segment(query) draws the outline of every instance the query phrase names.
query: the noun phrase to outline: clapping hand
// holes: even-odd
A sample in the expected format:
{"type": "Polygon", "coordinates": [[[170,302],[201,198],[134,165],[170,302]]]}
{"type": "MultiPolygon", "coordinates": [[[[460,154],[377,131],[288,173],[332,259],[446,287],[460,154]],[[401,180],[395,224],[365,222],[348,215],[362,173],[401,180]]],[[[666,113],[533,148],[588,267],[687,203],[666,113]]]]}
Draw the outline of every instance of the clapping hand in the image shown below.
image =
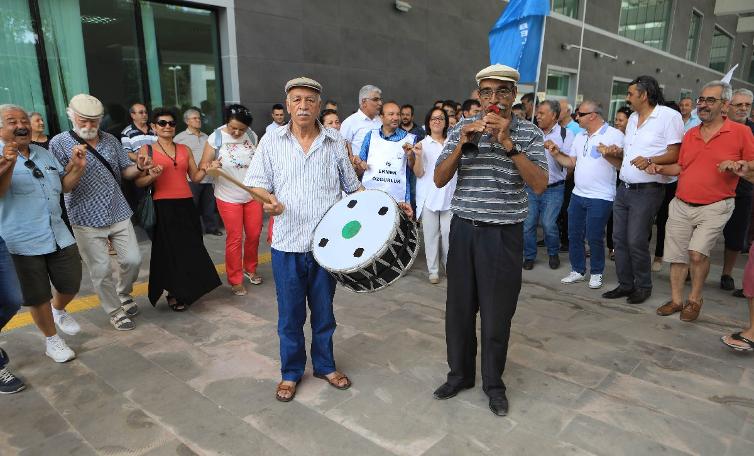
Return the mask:
{"type": "Polygon", "coordinates": [[[163,170],[163,169],[162,165],[154,165],[156,166],[151,166],[147,169],[148,175],[156,179],[156,178],[160,176],[163,170]]]}
{"type": "Polygon", "coordinates": [[[366,161],[361,160],[359,156],[357,155],[353,155],[350,159],[354,170],[363,172],[367,170],[368,166],[366,161]]]}
{"type": "Polygon", "coordinates": [[[421,143],[416,143],[413,147],[413,152],[416,157],[421,157],[421,155],[423,152],[423,147],[421,143]]]}

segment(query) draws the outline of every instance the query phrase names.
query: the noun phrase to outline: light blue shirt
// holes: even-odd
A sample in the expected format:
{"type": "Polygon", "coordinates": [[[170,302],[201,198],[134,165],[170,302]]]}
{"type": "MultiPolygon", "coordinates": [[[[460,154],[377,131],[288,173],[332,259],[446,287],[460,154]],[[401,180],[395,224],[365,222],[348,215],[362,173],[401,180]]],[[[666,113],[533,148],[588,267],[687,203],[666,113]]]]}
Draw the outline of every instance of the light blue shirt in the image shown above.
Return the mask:
{"type": "MultiPolygon", "coordinates": [[[[52,154],[44,148],[31,144],[29,158],[19,155],[13,171],[10,188],[0,199],[0,235],[4,239],[11,254],[29,256],[45,255],[74,244],[75,240],[61,218],[60,195],[62,191],[61,177],[66,173],[63,167],[52,154]],[[29,160],[44,174],[41,178],[34,177],[33,168],[26,165],[29,160]]],[[[0,149],[4,145],[0,141],[0,149]]]]}
{"type": "Polygon", "coordinates": [[[690,129],[700,124],[702,122],[701,121],[696,114],[696,110],[693,110],[689,118],[685,123],[684,121],[684,133],[688,131],[690,129]]]}
{"type": "Polygon", "coordinates": [[[573,133],[574,137],[585,130],[575,121],[571,120],[566,126],[565,128],[569,131],[573,133]]]}

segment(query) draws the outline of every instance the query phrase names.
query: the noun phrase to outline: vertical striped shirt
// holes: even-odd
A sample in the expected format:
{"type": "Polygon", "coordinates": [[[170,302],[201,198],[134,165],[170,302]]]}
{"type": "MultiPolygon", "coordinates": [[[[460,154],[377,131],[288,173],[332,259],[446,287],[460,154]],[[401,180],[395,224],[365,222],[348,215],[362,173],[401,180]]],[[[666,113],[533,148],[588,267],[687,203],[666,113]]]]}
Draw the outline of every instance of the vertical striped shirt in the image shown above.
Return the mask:
{"type": "Polygon", "coordinates": [[[345,143],[337,130],[323,127],[318,121],[319,134],[306,153],[290,130],[290,123],[263,136],[252,159],[244,181],[245,186],[262,188],[275,195],[284,206],[282,214],[276,216],[273,227],[272,248],[285,252],[303,253],[311,251],[311,240],[316,226],[332,205],[341,198],[341,192],[352,193],[359,189],[360,183],[349,159],[345,143]]]}
{"type": "MultiPolygon", "coordinates": [[[[512,160],[505,155],[503,148],[499,143],[491,141],[491,135],[485,133],[479,142],[478,152],[464,153],[459,164],[457,184],[451,204],[451,210],[457,215],[466,219],[495,224],[513,224],[523,222],[528,216],[528,199],[524,187],[524,182],[512,160]]],[[[543,143],[543,133],[531,122],[513,116],[510,125],[511,139],[527,158],[546,171],[548,170],[543,143]]],[[[461,127],[482,118],[483,112],[473,117],[463,119],[448,132],[448,138],[442,153],[437,160],[437,165],[447,159],[460,141],[461,127]]]]}

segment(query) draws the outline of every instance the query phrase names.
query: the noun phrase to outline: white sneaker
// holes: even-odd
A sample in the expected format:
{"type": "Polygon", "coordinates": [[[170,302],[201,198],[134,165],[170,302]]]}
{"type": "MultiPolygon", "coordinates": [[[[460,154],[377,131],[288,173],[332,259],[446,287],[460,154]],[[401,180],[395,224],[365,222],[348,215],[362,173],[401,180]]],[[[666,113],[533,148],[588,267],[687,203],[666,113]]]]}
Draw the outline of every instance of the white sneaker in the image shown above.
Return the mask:
{"type": "Polygon", "coordinates": [[[589,288],[594,289],[598,289],[602,287],[603,285],[603,274],[592,274],[590,277],[589,284],[589,288]]]}
{"type": "Polygon", "coordinates": [[[429,277],[429,282],[433,284],[438,284],[440,280],[438,274],[430,274],[429,277]]]}
{"type": "Polygon", "coordinates": [[[73,336],[79,333],[81,329],[80,325],[79,325],[71,315],[64,310],[60,311],[54,311],[53,314],[54,322],[63,333],[73,336]]]}
{"type": "Polygon", "coordinates": [[[582,282],[586,279],[584,275],[574,271],[571,271],[568,276],[567,276],[560,280],[562,284],[570,284],[578,282],[582,282]]]}
{"type": "Polygon", "coordinates": [[[46,355],[56,362],[61,363],[72,360],[76,357],[75,352],[69,348],[63,339],[56,335],[46,341],[46,355]]]}

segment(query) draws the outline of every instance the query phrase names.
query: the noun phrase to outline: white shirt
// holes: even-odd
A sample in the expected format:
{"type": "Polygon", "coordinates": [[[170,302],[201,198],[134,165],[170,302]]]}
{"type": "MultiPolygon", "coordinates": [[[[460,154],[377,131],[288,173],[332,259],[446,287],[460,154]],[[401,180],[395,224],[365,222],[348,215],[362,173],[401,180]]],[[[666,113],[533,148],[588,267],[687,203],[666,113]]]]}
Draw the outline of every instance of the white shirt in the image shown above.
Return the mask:
{"type": "MultiPolygon", "coordinates": [[[[569,130],[565,129],[566,133],[565,140],[563,138],[561,132],[562,127],[556,123],[547,134],[543,130],[543,141],[552,140],[562,152],[568,153],[571,149],[574,138],[574,134],[569,130]]],[[[561,166],[549,152],[544,155],[546,155],[548,167],[548,185],[565,180],[567,172],[567,168],[561,166]]]]}
{"type": "Polygon", "coordinates": [[[274,219],[272,248],[285,252],[305,253],[310,251],[312,238],[316,226],[333,204],[340,200],[342,190],[349,194],[358,190],[361,185],[352,166],[342,138],[336,129],[322,127],[318,122],[320,132],[306,154],[288,126],[278,129],[262,138],[243,181],[246,186],[263,188],[272,193],[284,206],[283,212],[274,219]]]}
{"type": "Polygon", "coordinates": [[[417,178],[416,185],[416,203],[417,211],[416,218],[419,220],[423,207],[433,211],[446,211],[450,210],[450,206],[453,195],[455,191],[457,180],[457,171],[450,181],[442,188],[437,188],[434,182],[434,172],[437,161],[442,152],[444,144],[439,142],[427,135],[420,143],[422,146],[422,152],[421,156],[424,172],[423,176],[417,178]]]}
{"type": "Polygon", "coordinates": [[[268,125],[265,130],[265,134],[269,133],[282,125],[280,125],[273,121],[273,122],[268,125]]]}
{"type": "Polygon", "coordinates": [[[361,150],[361,146],[367,133],[374,129],[381,128],[382,122],[377,114],[374,119],[370,119],[363,111],[359,110],[346,118],[341,124],[340,133],[343,138],[351,144],[351,149],[356,155],[361,150]]]}
{"type": "Polygon", "coordinates": [[[596,148],[599,144],[623,147],[624,139],[623,133],[605,123],[594,134],[590,135],[585,131],[578,134],[574,139],[569,155],[576,158],[576,167],[574,173],[575,185],[573,193],[581,197],[614,201],[616,192],[616,168],[604,158],[596,148]]]}
{"type": "Polygon", "coordinates": [[[620,174],[621,181],[631,184],[653,182],[666,183],[671,182],[670,176],[650,175],[631,164],[631,160],[639,156],[647,158],[661,155],[666,152],[668,146],[681,143],[684,135],[684,124],[680,113],[665,106],[657,105],[641,126],[638,126],[639,116],[637,112],[632,113],[628,120],[626,128],[624,147],[624,154],[620,174]]]}
{"type": "MultiPolygon", "coordinates": [[[[218,151],[215,147],[217,130],[208,137],[207,142],[215,151],[215,159],[222,163],[222,171],[240,181],[245,178],[248,168],[256,149],[252,139],[247,133],[237,139],[224,131],[220,130],[222,137],[222,143],[218,151]]],[[[249,193],[241,189],[222,177],[217,177],[214,181],[214,196],[224,202],[242,204],[248,202],[252,199],[249,193]]]]}

